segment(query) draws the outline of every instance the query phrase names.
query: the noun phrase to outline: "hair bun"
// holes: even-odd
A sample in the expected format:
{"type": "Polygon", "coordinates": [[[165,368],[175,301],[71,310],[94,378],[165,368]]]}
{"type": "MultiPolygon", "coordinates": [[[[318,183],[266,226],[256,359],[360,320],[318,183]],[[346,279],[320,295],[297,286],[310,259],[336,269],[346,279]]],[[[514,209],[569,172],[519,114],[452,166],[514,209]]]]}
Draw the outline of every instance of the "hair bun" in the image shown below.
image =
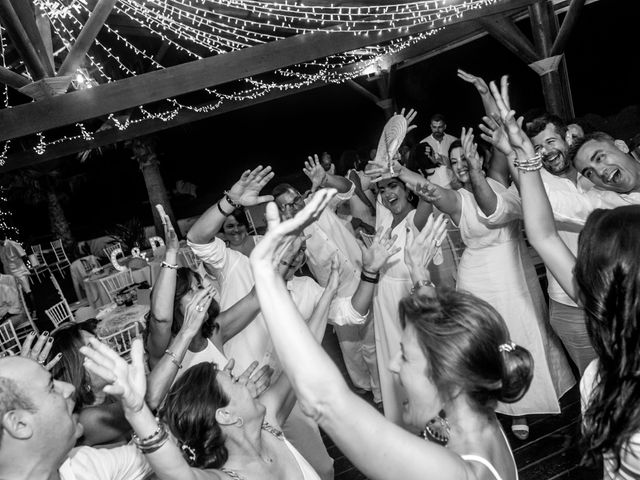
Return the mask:
{"type": "Polygon", "coordinates": [[[518,345],[508,348],[499,348],[503,360],[502,387],[498,396],[498,400],[504,403],[513,403],[518,401],[527,393],[533,377],[533,358],[528,350],[518,345]]]}

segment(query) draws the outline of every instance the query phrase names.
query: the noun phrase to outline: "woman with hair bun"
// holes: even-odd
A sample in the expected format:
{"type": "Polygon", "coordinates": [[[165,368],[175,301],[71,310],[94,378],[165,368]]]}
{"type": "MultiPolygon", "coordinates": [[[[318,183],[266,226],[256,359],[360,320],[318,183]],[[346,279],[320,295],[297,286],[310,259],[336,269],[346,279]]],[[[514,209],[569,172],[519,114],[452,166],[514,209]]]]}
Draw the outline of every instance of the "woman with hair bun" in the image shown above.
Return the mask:
{"type": "Polygon", "coordinates": [[[250,256],[261,308],[279,358],[304,412],[315,420],[366,477],[375,480],[473,479],[478,480],[517,480],[518,476],[511,450],[494,412],[497,401],[512,402],[521,398],[529,387],[533,371],[532,358],[527,350],[511,343],[505,323],[494,308],[472,295],[448,290],[435,290],[430,282],[426,265],[431,260],[444,231],[443,222],[430,219],[422,232],[415,237],[410,233],[405,259],[414,283],[414,291],[400,302],[402,328],[399,351],[390,367],[406,391],[407,399],[402,406],[403,420],[413,432],[408,431],[391,422],[350,390],[336,366],[306,327],[277,272],[281,250],[319,215],[329,202],[336,190],[320,190],[294,218],[281,222],[275,204],[267,205],[268,232],[250,256]],[[446,410],[446,419],[437,417],[442,410],[446,410]]]}

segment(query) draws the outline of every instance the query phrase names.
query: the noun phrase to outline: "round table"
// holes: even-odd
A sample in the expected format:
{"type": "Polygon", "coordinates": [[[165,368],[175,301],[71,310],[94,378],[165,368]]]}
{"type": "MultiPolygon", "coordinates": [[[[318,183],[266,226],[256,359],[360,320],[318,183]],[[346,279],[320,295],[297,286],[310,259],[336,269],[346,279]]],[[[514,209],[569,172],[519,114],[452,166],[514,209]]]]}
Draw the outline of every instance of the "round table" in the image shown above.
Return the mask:
{"type": "MultiPolygon", "coordinates": [[[[108,277],[119,273],[111,264],[102,268],[97,272],[91,274],[83,280],[88,300],[91,306],[96,309],[111,302],[110,298],[100,281],[108,277]]],[[[134,283],[141,283],[146,281],[150,286],[152,283],[151,265],[138,270],[132,270],[132,276],[134,283]]]]}
{"type": "Polygon", "coordinates": [[[113,308],[109,307],[100,311],[96,317],[99,321],[96,331],[97,337],[105,337],[121,330],[135,322],[139,322],[143,328],[146,326],[146,315],[150,309],[149,305],[134,304],[131,306],[116,306],[112,304],[113,308]]]}

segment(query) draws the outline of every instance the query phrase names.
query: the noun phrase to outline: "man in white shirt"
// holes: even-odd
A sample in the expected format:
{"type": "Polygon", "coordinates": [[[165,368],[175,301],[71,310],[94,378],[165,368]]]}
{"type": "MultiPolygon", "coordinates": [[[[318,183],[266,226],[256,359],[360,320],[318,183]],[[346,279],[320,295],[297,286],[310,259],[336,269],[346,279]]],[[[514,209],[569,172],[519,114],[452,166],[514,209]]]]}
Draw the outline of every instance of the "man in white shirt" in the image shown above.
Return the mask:
{"type": "MultiPolygon", "coordinates": [[[[567,156],[572,138],[565,123],[556,115],[546,114],[527,124],[527,134],[530,138],[537,153],[541,153],[543,166],[546,171],[543,175],[546,189],[552,195],[556,192],[566,192],[570,194],[580,195],[590,188],[580,177],[567,156]]],[[[550,324],[565,346],[581,375],[596,355],[586,330],[583,310],[567,295],[547,268],[550,324]]],[[[575,256],[577,251],[579,233],[583,227],[578,225],[557,221],[556,225],[559,235],[575,256]]]]}
{"type": "Polygon", "coordinates": [[[64,480],[140,480],[147,477],[151,471],[143,455],[133,445],[106,450],[83,447],[72,453],[75,442],[83,433],[82,427],[77,421],[77,415],[73,414],[75,403],[73,399],[74,388],[71,384],[55,380],[43,366],[28,358],[15,356],[0,358],[0,417],[2,422],[0,433],[0,477],[10,479],[49,480],[53,478],[64,480]]]}
{"type": "MultiPolygon", "coordinates": [[[[338,257],[340,267],[339,280],[339,296],[345,298],[352,297],[360,282],[361,252],[355,237],[335,213],[335,205],[352,197],[356,186],[346,178],[325,171],[316,157],[308,159],[303,170],[312,182],[311,192],[324,187],[334,188],[338,191],[331,208],[325,209],[318,220],[305,229],[307,265],[318,283],[325,287],[331,271],[331,261],[334,256],[338,257]]],[[[376,402],[381,401],[377,359],[375,351],[375,337],[372,317],[366,323],[358,325],[335,325],[335,329],[348,373],[354,385],[359,389],[371,391],[376,402]]],[[[272,194],[283,218],[291,218],[305,206],[304,198],[295,188],[287,184],[280,184],[274,188],[272,194]]],[[[339,315],[334,311],[334,301],[329,318],[335,318],[339,315]]]]}
{"type": "Polygon", "coordinates": [[[444,115],[438,113],[431,116],[430,123],[431,134],[420,141],[420,143],[428,143],[433,149],[436,159],[440,165],[448,166],[449,150],[451,145],[457,138],[446,133],[446,121],[444,115]]]}

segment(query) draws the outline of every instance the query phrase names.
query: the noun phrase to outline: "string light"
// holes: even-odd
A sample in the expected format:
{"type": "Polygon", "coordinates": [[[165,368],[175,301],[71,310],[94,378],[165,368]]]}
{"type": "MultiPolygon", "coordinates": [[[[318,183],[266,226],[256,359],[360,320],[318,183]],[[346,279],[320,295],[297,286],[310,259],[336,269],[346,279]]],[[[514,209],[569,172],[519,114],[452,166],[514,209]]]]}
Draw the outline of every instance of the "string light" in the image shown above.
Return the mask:
{"type": "MultiPolygon", "coordinates": [[[[171,48],[193,59],[201,59],[203,49],[213,56],[285,38],[294,34],[346,32],[356,35],[380,35],[389,32],[408,35],[394,40],[276,70],[267,75],[269,79],[252,77],[241,79],[231,91],[211,88],[202,90],[211,100],[205,105],[188,105],[174,98],[167,98],[157,104],[167,103],[169,108],[153,113],[144,106],[135,107],[125,119],[111,113],[107,120],[120,131],[150,120],[171,121],[184,110],[202,113],[215,111],[228,101],[239,102],[259,98],[273,91],[295,90],[318,82],[337,84],[387,67],[390,56],[413,44],[438,32],[454,19],[460,17],[466,12],[505,0],[428,0],[410,3],[364,6],[304,5],[297,1],[269,2],[249,0],[119,0],[114,7],[114,12],[125,17],[171,48]],[[419,34],[409,35],[410,28],[421,25],[427,30],[419,34]]],[[[143,73],[141,59],[155,71],[166,68],[160,61],[120,33],[113,14],[108,18],[103,31],[86,56],[92,68],[104,82],[115,81],[97,59],[96,52],[126,76],[133,76],[143,73]],[[136,60],[128,66],[120,55],[119,44],[132,53],[136,60]],[[112,37],[115,43],[107,47],[104,35],[112,37]]],[[[62,41],[68,52],[84,24],[80,17],[88,18],[91,13],[87,0],[34,0],[35,5],[40,7],[48,15],[55,33],[62,41]]],[[[43,132],[39,133],[34,151],[41,156],[49,146],[80,139],[93,139],[96,132],[105,129],[104,125],[91,132],[83,123],[77,123],[80,133],[47,141],[43,132]]],[[[76,89],[97,83],[85,69],[78,72],[76,89]]],[[[1,57],[4,66],[4,40],[0,29],[1,57]]],[[[0,156],[0,164],[5,160],[8,147],[7,141],[0,156]]],[[[8,106],[8,95],[5,89],[5,106],[8,106]]]]}

